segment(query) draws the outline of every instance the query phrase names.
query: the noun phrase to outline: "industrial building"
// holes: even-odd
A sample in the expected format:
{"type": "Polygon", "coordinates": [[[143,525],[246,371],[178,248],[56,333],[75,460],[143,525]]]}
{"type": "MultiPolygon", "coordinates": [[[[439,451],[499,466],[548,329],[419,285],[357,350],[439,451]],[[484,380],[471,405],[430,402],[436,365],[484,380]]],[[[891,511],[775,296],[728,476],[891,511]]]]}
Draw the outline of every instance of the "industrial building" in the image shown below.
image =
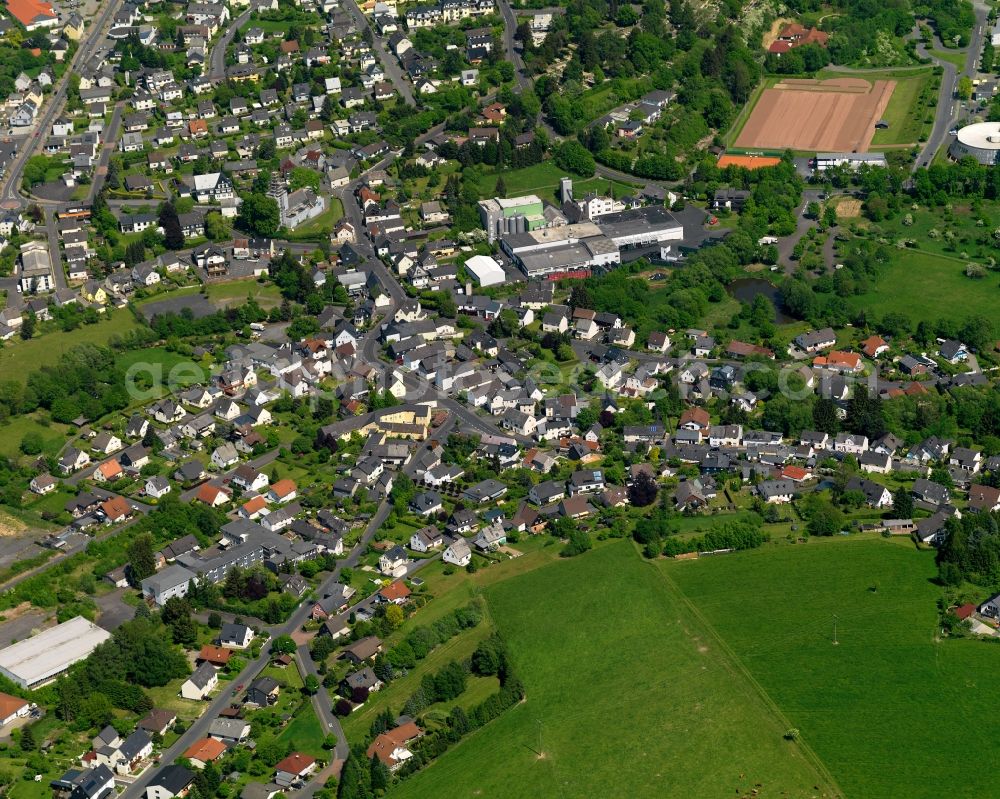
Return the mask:
{"type": "Polygon", "coordinates": [[[576,224],[506,235],[501,240],[501,247],[529,279],[545,277],[551,278],[588,275],[594,267],[620,263],[618,248],[603,234],[598,226],[590,221],[576,224]]]}
{"type": "Polygon", "coordinates": [[[598,223],[602,233],[621,249],[650,246],[669,241],[679,241],[683,239],[683,227],[669,211],[662,207],[650,206],[601,216],[598,223]]]}
{"type": "Polygon", "coordinates": [[[508,199],[495,198],[479,202],[480,219],[491,243],[503,235],[535,230],[555,225],[565,224],[566,220],[562,213],[550,206],[545,206],[542,200],[535,195],[527,195],[508,199]]]}
{"type": "Polygon", "coordinates": [[[602,215],[598,222],[586,221],[574,224],[509,234],[501,236],[501,247],[529,279],[543,278],[586,277],[595,269],[621,263],[621,251],[627,249],[660,245],[669,241],[683,240],[683,226],[663,207],[647,207],[602,215]]]}
{"type": "Polygon", "coordinates": [[[506,276],[501,266],[492,258],[482,255],[476,255],[469,258],[464,265],[481,287],[485,287],[502,284],[506,281],[506,276]]]}
{"type": "Polygon", "coordinates": [[[1000,122],[980,122],[961,128],[957,133],[949,149],[950,156],[957,160],[969,156],[975,158],[981,165],[994,165],[998,163],[998,153],[1000,153],[1000,122]]]}
{"type": "Polygon", "coordinates": [[[109,633],[80,616],[46,630],[32,637],[18,642],[0,651],[0,673],[23,688],[33,689],[52,681],[75,663],[84,659],[99,645],[112,637],[109,633]]]}
{"type": "Polygon", "coordinates": [[[814,162],[814,170],[821,171],[838,166],[846,165],[855,170],[864,165],[883,168],[887,166],[885,154],[876,152],[863,153],[841,152],[832,152],[830,153],[817,153],[814,162]]]}

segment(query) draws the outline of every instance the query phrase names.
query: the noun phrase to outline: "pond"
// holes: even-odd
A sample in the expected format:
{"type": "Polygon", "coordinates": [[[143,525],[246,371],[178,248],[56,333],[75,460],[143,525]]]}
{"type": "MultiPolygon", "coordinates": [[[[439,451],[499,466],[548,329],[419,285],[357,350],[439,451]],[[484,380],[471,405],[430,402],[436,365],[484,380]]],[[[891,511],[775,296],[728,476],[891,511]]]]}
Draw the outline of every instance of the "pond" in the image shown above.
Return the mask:
{"type": "Polygon", "coordinates": [[[727,291],[730,296],[742,302],[752,304],[757,296],[763,296],[770,300],[774,309],[774,317],[773,321],[777,324],[784,324],[796,321],[791,317],[787,316],[780,310],[781,304],[779,289],[769,281],[759,278],[740,278],[727,285],[727,291]]]}

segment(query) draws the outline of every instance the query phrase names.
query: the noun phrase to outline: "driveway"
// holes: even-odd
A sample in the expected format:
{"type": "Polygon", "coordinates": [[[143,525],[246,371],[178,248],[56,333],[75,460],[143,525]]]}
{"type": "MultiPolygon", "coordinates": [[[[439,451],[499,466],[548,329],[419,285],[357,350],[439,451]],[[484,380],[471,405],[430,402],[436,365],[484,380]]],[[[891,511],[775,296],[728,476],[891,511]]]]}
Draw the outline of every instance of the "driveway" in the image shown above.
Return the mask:
{"type": "Polygon", "coordinates": [[[135,608],[124,601],[125,594],[135,590],[131,588],[118,588],[111,592],[97,597],[95,600],[100,612],[96,624],[111,633],[120,626],[134,617],[135,613],[135,608]]]}

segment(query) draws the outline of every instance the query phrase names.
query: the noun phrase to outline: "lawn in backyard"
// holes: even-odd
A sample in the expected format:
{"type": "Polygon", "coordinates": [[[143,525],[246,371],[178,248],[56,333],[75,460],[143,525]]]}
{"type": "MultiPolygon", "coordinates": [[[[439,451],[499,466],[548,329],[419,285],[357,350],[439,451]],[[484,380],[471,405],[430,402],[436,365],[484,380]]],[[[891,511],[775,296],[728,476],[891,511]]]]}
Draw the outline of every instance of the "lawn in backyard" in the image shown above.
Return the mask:
{"type": "Polygon", "coordinates": [[[709,643],[731,653],[781,710],[836,779],[846,796],[937,798],[994,796],[996,755],[981,751],[976,768],[969,769],[964,745],[973,731],[993,728],[1000,709],[1000,697],[991,685],[997,657],[996,647],[978,640],[939,640],[936,605],[940,590],[931,581],[936,573],[933,551],[916,551],[909,540],[835,539],[682,562],[664,561],[657,565],[718,637],[709,643]],[[935,746],[914,745],[934,740],[935,746]]]}
{"type": "Polygon", "coordinates": [[[55,364],[63,353],[74,346],[90,343],[105,346],[112,337],[124,335],[140,325],[128,309],[107,310],[106,317],[92,325],[83,325],[78,329],[68,332],[59,331],[49,332],[27,341],[15,337],[0,348],[0,374],[9,379],[25,382],[29,373],[42,366],[55,364]]]}
{"type": "Polygon", "coordinates": [[[298,227],[288,233],[288,240],[313,239],[318,239],[329,235],[332,231],[334,225],[344,216],[343,205],[339,198],[329,196],[328,200],[329,204],[327,209],[322,213],[298,227]]]}
{"type": "Polygon", "coordinates": [[[745,796],[760,782],[765,796],[805,797],[837,795],[832,789],[812,790],[827,784],[801,746],[782,738],[787,727],[653,565],[643,563],[631,542],[615,541],[574,559],[553,561],[518,576],[496,582],[484,591],[491,617],[508,642],[516,668],[526,687],[526,700],[454,747],[436,762],[392,790],[392,797],[611,797],[696,797],[745,796]]]}
{"type": "Polygon", "coordinates": [[[328,760],[329,752],[322,747],[326,734],[317,716],[311,701],[306,700],[302,705],[288,725],[277,737],[283,742],[288,744],[290,751],[302,752],[318,759],[328,760]]]}

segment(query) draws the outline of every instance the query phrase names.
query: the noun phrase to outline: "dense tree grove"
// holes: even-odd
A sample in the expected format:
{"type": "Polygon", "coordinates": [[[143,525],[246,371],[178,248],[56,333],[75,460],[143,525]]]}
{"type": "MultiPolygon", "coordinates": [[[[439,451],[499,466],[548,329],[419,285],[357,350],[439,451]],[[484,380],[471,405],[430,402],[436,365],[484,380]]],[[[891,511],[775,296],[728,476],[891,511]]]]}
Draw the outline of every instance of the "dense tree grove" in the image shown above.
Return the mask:
{"type": "Polygon", "coordinates": [[[754,520],[727,522],[699,537],[687,539],[667,538],[664,544],[663,553],[668,556],[674,556],[685,553],[724,550],[741,550],[757,548],[768,540],[768,536],[760,529],[759,518],[754,520]]]}
{"type": "Polygon", "coordinates": [[[1000,581],[1000,527],[997,514],[992,513],[963,514],[961,519],[950,517],[946,526],[946,538],[937,555],[940,580],[946,585],[960,585],[964,579],[993,589],[1000,581]]]}
{"type": "Polygon", "coordinates": [[[126,407],[129,403],[123,372],[114,366],[114,358],[107,349],[88,344],[76,347],[63,354],[55,366],[43,366],[31,372],[27,382],[28,394],[24,401],[48,409],[56,421],[69,422],[81,415],[93,419],[126,407]]]}
{"type": "Polygon", "coordinates": [[[190,667],[182,651],[173,645],[159,620],[138,617],[118,627],[110,640],[98,646],[86,660],[72,666],[68,674],[56,683],[57,714],[74,729],[84,729],[110,723],[115,707],[141,714],[152,708],[152,702],[141,688],[161,686],[173,679],[189,673],[190,667]]]}

